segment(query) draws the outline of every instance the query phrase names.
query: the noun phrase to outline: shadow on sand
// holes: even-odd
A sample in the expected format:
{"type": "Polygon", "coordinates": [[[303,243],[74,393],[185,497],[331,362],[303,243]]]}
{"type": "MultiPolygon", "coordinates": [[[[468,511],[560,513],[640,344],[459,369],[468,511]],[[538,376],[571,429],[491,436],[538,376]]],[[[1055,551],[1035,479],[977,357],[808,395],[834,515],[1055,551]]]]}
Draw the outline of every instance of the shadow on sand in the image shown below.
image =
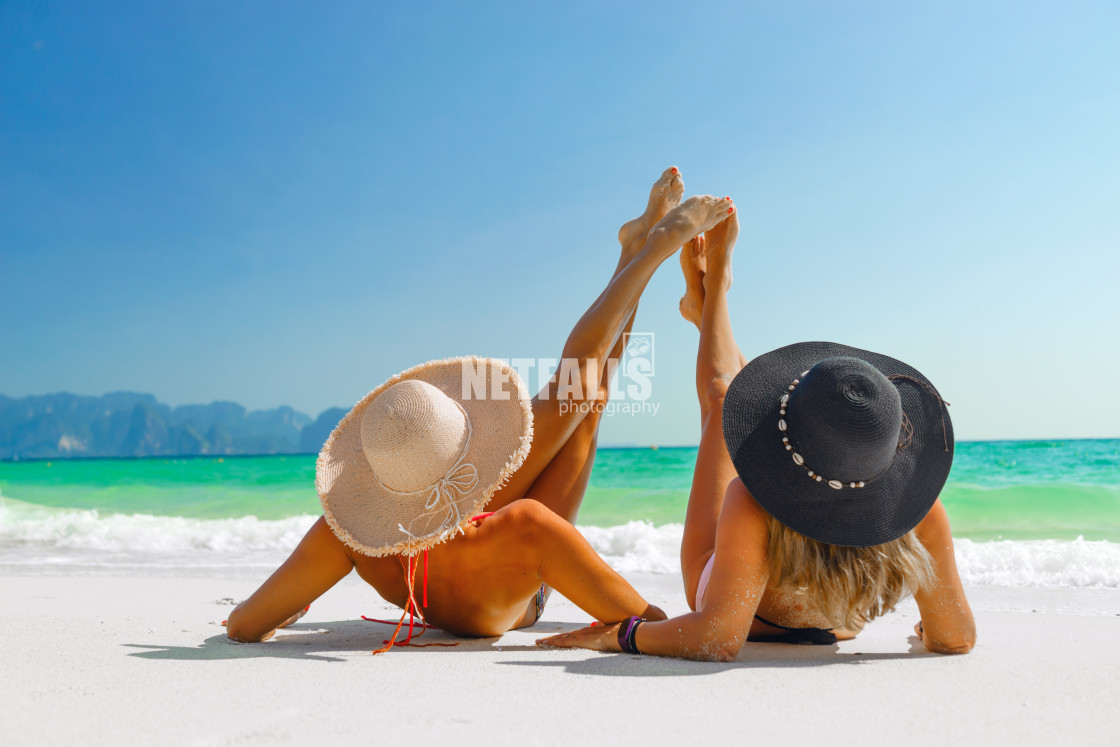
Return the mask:
{"type": "MultiPolygon", "coordinates": [[[[449,646],[407,646],[394,649],[394,655],[411,654],[522,652],[540,652],[540,660],[510,660],[497,662],[508,666],[531,667],[558,667],[572,674],[608,676],[690,676],[714,674],[740,668],[790,668],[872,663],[877,661],[937,657],[928,653],[917,637],[910,637],[910,651],[906,653],[841,653],[838,646],[793,645],[774,643],[751,643],[745,647],[736,661],[727,663],[705,662],[622,654],[606,654],[587,651],[585,657],[578,660],[558,658],[551,649],[534,645],[500,644],[501,638],[461,638],[436,630],[430,630],[416,641],[420,644],[454,644],[449,646]]],[[[156,646],[141,644],[123,644],[126,648],[139,649],[128,654],[133,657],[152,660],[222,660],[260,658],[284,658],[323,662],[341,662],[370,656],[391,634],[394,626],[360,620],[315,623],[295,623],[264,643],[244,644],[229,641],[224,633],[206,638],[197,646],[156,646]]],[[[536,638],[582,628],[580,624],[547,622],[523,632],[536,638]]]]}
{"type": "Polygon", "coordinates": [[[748,643],[735,661],[723,663],[613,653],[593,655],[579,660],[551,660],[527,661],[519,660],[498,662],[509,666],[561,668],[570,674],[623,677],[692,676],[717,674],[737,669],[790,668],[847,665],[864,665],[880,661],[942,658],[927,651],[917,636],[909,638],[910,652],[883,653],[840,652],[838,645],[796,645],[777,643],[748,643]]]}
{"type": "MultiPolygon", "coordinates": [[[[348,620],[316,623],[297,623],[277,632],[273,638],[261,643],[246,644],[230,641],[223,633],[204,639],[199,646],[155,646],[143,644],[121,644],[127,648],[144,649],[128,654],[133,657],[156,660],[221,660],[259,658],[287,658],[339,663],[356,657],[370,656],[373,651],[382,647],[396,626],[362,620],[348,620]]],[[[500,638],[462,638],[432,628],[414,641],[418,644],[394,648],[394,652],[409,653],[522,651],[539,650],[536,645],[507,645],[499,643],[500,638]],[[433,646],[425,644],[450,644],[433,646]]],[[[553,623],[542,636],[579,629],[584,626],[578,624],[553,623]]],[[[407,623],[398,639],[403,641],[407,623]]]]}

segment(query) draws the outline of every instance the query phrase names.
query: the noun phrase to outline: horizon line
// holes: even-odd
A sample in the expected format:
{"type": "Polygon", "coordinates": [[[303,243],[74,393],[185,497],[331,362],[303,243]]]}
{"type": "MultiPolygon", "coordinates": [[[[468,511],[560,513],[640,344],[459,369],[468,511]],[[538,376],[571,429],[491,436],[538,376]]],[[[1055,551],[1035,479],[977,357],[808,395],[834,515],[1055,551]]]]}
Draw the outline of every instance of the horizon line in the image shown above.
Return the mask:
{"type": "MultiPolygon", "coordinates": [[[[179,454],[132,456],[64,456],[54,457],[0,458],[0,463],[13,463],[52,462],[56,461],[157,460],[179,459],[186,460],[218,460],[275,457],[292,457],[317,456],[319,452],[271,452],[267,453],[223,454],[179,454]]],[[[1094,441],[1120,441],[1120,437],[1077,437],[1073,438],[1009,438],[987,439],[962,439],[954,442],[958,444],[981,443],[1020,443],[1043,442],[1094,441]]],[[[613,444],[598,447],[598,450],[665,450],[697,449],[699,445],[663,445],[613,444]]]]}

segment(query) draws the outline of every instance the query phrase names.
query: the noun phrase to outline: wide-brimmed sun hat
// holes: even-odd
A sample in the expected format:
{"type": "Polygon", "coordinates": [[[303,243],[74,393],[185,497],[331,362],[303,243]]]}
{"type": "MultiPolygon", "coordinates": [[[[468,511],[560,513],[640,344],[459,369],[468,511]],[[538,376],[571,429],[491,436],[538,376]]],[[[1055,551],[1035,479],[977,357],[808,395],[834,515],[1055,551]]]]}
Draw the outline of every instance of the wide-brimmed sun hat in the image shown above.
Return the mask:
{"type": "Polygon", "coordinates": [[[733,380],[726,395],[723,410],[724,440],[739,476],[756,501],[776,520],[801,534],[828,544],[861,547],[883,544],[903,536],[921,521],[935,502],[949,474],[955,443],[945,400],[918,370],[889,356],[830,342],[805,342],[784,347],[754,358],[733,380]]]}
{"type": "Polygon", "coordinates": [[[532,410],[528,390],[514,369],[501,361],[471,356],[423,363],[392,377],[360,400],[334,429],[320,453],[316,465],[316,485],[327,522],[338,539],[356,551],[369,556],[414,555],[454,536],[523,463],[532,441],[532,410]]]}

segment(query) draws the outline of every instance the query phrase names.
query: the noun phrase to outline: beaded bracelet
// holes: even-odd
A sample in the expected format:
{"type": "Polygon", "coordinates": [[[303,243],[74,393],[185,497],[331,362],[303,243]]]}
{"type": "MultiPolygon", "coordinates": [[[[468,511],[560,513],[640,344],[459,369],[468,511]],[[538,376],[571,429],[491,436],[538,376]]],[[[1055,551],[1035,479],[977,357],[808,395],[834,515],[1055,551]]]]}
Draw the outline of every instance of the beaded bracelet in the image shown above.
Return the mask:
{"type": "Polygon", "coordinates": [[[637,647],[635,641],[636,630],[645,621],[638,616],[631,616],[620,623],[617,639],[620,649],[624,652],[632,654],[639,654],[643,653],[637,647]]]}

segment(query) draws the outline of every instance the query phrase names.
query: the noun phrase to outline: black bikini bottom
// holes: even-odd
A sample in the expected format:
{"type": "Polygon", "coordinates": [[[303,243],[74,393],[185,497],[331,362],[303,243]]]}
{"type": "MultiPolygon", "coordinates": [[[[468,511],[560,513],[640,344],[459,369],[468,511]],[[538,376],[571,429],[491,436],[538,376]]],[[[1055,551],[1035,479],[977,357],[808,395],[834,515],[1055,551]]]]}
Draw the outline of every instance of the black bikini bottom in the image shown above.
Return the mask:
{"type": "Polygon", "coordinates": [[[755,614],[756,619],[771,627],[778,628],[785,632],[772,634],[749,634],[747,640],[753,642],[770,642],[796,644],[829,645],[837,643],[838,639],[830,629],[816,628],[812,627],[806,628],[793,628],[777,624],[755,614]]]}

